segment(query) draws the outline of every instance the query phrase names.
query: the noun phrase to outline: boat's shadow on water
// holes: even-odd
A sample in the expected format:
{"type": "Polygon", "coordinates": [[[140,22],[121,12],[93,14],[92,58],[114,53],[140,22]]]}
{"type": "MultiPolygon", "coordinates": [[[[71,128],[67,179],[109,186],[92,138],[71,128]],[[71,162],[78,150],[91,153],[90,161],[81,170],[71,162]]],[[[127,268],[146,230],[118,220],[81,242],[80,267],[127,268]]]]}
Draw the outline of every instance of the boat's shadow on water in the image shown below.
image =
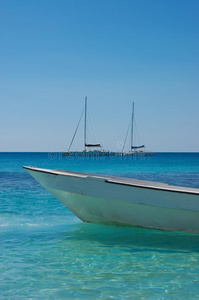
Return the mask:
{"type": "Polygon", "coordinates": [[[129,251],[157,251],[172,252],[176,251],[185,252],[199,252],[199,234],[195,234],[176,232],[171,232],[135,227],[126,227],[112,226],[93,224],[82,223],[78,224],[75,224],[70,232],[63,233],[67,240],[71,238],[73,242],[77,241],[79,243],[86,243],[97,246],[110,248],[117,247],[125,249],[129,251]]]}

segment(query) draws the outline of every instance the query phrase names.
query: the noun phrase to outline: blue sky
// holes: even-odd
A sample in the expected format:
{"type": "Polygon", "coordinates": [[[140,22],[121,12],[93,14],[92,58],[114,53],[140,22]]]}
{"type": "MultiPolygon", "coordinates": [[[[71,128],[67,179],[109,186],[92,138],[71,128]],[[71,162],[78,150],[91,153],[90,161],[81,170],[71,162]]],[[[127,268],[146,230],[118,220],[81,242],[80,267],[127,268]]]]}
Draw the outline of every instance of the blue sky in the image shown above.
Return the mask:
{"type": "MultiPolygon", "coordinates": [[[[68,148],[84,105],[84,97],[88,96],[89,113],[91,121],[90,132],[94,131],[97,142],[101,143],[105,149],[116,150],[118,141],[124,140],[130,118],[132,102],[135,101],[135,113],[140,142],[146,144],[148,151],[190,151],[199,152],[199,4],[198,0],[95,0],[16,0],[0,0],[0,33],[1,37],[0,58],[0,151],[62,151],[68,148]]],[[[83,124],[82,122],[73,149],[83,149],[83,124]]]]}

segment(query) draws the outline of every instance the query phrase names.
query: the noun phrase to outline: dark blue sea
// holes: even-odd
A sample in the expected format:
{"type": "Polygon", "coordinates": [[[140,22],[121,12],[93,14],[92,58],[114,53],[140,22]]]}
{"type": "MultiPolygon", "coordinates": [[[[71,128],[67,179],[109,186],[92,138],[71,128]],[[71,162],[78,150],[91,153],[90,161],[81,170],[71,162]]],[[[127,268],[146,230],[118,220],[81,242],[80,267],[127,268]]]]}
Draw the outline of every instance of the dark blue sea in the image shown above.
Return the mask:
{"type": "Polygon", "coordinates": [[[176,232],[170,232],[138,228],[109,226],[83,223],[30,176],[21,166],[33,165],[42,168],[63,169],[68,170],[112,175],[163,182],[174,185],[199,188],[199,153],[158,153],[153,156],[136,156],[130,159],[125,157],[81,158],[74,158],[62,157],[60,153],[0,153],[0,299],[123,299],[199,299],[199,235],[176,232]]]}

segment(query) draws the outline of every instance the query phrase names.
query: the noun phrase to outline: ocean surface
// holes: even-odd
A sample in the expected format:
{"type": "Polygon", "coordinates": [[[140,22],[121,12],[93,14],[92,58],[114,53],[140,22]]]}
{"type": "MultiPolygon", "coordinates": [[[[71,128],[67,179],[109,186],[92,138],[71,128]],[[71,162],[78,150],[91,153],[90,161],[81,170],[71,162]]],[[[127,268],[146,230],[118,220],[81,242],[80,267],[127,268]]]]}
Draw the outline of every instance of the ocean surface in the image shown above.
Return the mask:
{"type": "Polygon", "coordinates": [[[112,175],[163,182],[176,185],[199,188],[199,153],[158,153],[154,156],[138,156],[130,159],[125,157],[110,158],[74,158],[62,157],[60,153],[0,153],[0,299],[165,299],[199,299],[199,235],[176,232],[170,232],[140,228],[109,226],[83,223],[33,179],[21,166],[32,165],[43,168],[52,168],[112,175]]]}

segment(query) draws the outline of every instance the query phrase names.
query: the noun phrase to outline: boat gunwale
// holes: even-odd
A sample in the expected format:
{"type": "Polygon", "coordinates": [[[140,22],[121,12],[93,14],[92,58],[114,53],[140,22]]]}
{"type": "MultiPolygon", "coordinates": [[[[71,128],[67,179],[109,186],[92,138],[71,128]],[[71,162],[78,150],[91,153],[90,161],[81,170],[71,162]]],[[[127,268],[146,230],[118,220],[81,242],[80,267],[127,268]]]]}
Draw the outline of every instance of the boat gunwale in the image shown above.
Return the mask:
{"type": "Polygon", "coordinates": [[[60,176],[66,176],[91,179],[97,179],[95,180],[104,179],[105,183],[121,185],[134,187],[162,191],[178,193],[181,193],[195,195],[199,195],[199,189],[178,186],[174,186],[164,183],[155,182],[129,178],[125,177],[117,177],[105,175],[86,173],[80,172],[76,172],[64,170],[57,170],[59,169],[54,170],[44,169],[30,166],[23,166],[24,169],[30,170],[36,172],[46,173],[51,175],[60,176]],[[161,186],[155,186],[155,184],[159,184],[161,186]],[[132,183],[127,181],[132,181],[132,183]],[[126,180],[127,182],[124,181],[126,180]]]}

